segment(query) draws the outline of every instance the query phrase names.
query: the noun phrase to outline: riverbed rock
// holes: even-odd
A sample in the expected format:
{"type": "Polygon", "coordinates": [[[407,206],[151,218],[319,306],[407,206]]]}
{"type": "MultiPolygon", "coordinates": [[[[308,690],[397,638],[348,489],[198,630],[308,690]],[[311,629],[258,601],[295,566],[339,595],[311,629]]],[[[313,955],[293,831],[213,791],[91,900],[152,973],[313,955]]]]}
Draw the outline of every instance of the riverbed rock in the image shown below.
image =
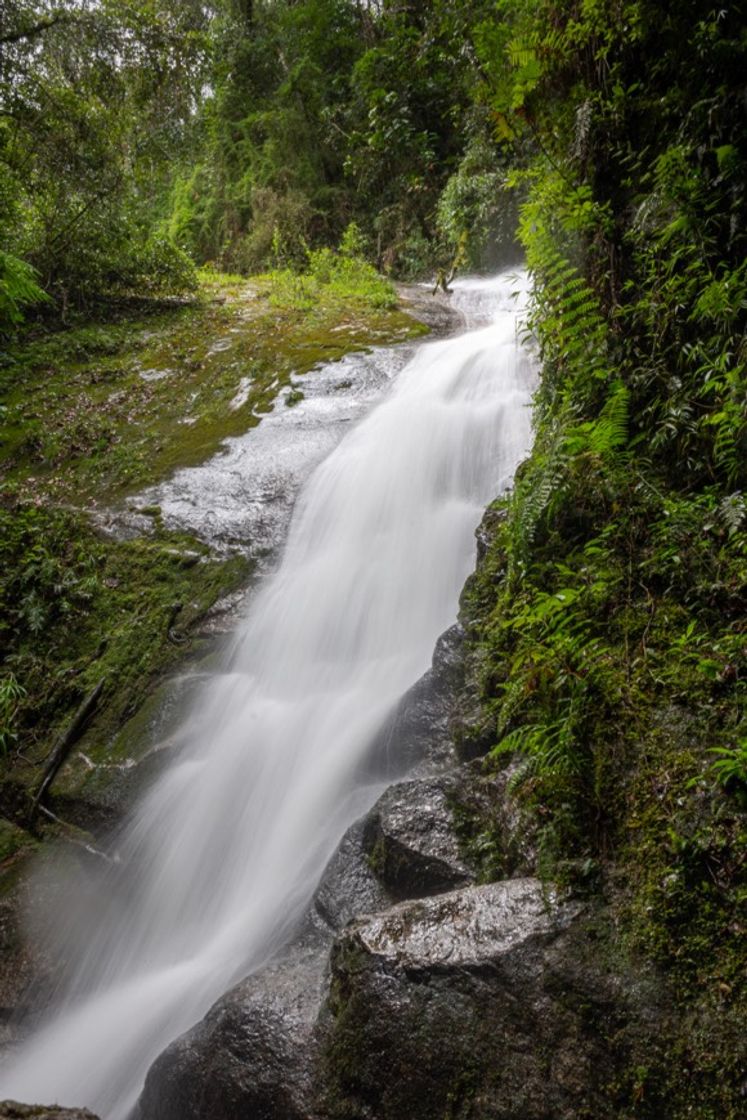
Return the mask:
{"type": "Polygon", "coordinates": [[[468,1117],[472,1120],[578,1120],[582,1117],[618,1116],[609,1087],[614,1081],[616,1052],[609,1040],[629,1014],[619,980],[600,965],[582,906],[559,900],[536,879],[518,879],[468,888],[401,905],[350,925],[334,946],[320,1081],[322,1115],[340,1120],[431,1120],[435,1117],[468,1117]]]}
{"type": "Polygon", "coordinates": [[[365,820],[359,820],[348,830],[326,868],[314,897],[314,907],[318,915],[332,931],[340,931],[350,920],[363,914],[372,914],[389,907],[396,900],[387,891],[373,870],[364,843],[365,820]]]}
{"type": "Polygon", "coordinates": [[[450,721],[463,680],[463,648],[464,634],[460,625],[456,624],[440,636],[435,648],[431,668],[409,689],[380,733],[373,751],[377,771],[392,781],[416,771],[420,774],[436,772],[453,765],[455,760],[450,721]]]}
{"type": "Polygon", "coordinates": [[[313,1120],[312,1101],[313,1096],[312,1063],[308,1057],[313,1043],[314,1025],[323,996],[328,941],[311,936],[307,941],[294,945],[280,960],[243,981],[222,997],[200,1023],[176,1040],[150,1068],[136,1114],[140,1120],[313,1120]]]}
{"type": "Polygon", "coordinates": [[[414,318],[424,323],[430,328],[431,336],[436,338],[447,337],[463,326],[464,318],[458,309],[452,306],[447,295],[440,291],[433,293],[431,286],[400,283],[396,285],[398,294],[409,314],[414,318]]]}
{"type": "Polygon", "coordinates": [[[0,1120],[99,1120],[95,1115],[86,1109],[71,1108],[71,1109],[54,1106],[47,1107],[43,1106],[23,1104],[15,1101],[0,1102],[0,1120]]]}
{"type": "Polygon", "coordinates": [[[371,866],[391,897],[398,900],[417,898],[463,885],[474,879],[473,871],[463,859],[455,828],[450,799],[455,783],[448,775],[430,777],[396,783],[385,792],[368,815],[363,830],[363,841],[371,866]]]}

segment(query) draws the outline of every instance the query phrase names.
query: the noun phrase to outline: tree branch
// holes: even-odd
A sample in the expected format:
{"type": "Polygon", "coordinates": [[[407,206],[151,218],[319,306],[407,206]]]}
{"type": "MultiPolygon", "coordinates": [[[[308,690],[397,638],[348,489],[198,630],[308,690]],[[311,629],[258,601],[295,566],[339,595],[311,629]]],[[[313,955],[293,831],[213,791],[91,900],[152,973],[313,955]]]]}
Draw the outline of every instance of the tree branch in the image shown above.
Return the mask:
{"type": "Polygon", "coordinates": [[[73,13],[65,12],[56,12],[32,25],[0,35],[0,46],[12,44],[37,37],[56,25],[73,19],[73,13]]]}
{"type": "Polygon", "coordinates": [[[82,702],[69,727],[58,739],[52,752],[40,785],[32,803],[30,816],[32,820],[40,808],[42,802],[58,771],[64,762],[72,747],[82,734],[86,724],[97,704],[105,683],[105,678],[102,678],[93,690],[82,702]]]}

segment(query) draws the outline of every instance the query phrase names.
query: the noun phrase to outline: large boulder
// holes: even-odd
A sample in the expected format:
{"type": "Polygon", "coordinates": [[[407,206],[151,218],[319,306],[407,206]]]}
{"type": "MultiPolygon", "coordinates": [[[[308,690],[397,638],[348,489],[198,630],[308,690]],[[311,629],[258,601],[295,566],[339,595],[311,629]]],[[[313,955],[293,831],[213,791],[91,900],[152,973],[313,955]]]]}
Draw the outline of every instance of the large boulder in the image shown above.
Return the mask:
{"type": "Polygon", "coordinates": [[[363,841],[372,868],[392,898],[399,900],[417,898],[463,885],[475,879],[472,870],[464,860],[455,828],[451,800],[455,784],[453,777],[442,775],[402,782],[389,787],[365,819],[363,841]]]}
{"type": "Polygon", "coordinates": [[[313,1043],[314,1026],[322,999],[329,942],[313,933],[287,951],[277,962],[241,982],[220,999],[202,1021],[170,1045],[151,1067],[138,1105],[140,1120],[311,1120],[313,1089],[309,1050],[313,1043]]]}
{"type": "Polygon", "coordinates": [[[583,1117],[619,1117],[610,1087],[615,1079],[615,1051],[610,1041],[629,1014],[619,979],[601,967],[582,907],[558,900],[535,879],[516,879],[482,886],[472,886],[424,900],[400,904],[383,913],[351,924],[334,946],[319,1086],[321,1114],[340,1120],[431,1120],[435,1117],[468,1117],[472,1120],[579,1120],[583,1117]]]}

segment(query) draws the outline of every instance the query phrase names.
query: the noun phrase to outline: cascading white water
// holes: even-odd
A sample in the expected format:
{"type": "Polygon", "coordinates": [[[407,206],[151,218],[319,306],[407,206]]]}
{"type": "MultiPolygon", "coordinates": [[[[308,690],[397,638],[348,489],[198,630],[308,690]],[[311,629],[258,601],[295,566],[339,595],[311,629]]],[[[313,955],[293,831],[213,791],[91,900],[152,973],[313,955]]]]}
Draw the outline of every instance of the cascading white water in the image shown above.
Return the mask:
{"type": "Polygon", "coordinates": [[[170,768],[155,782],[119,838],[117,866],[87,894],[70,890],[70,908],[78,912],[76,961],[64,1000],[46,1027],[24,1044],[0,1073],[0,1098],[89,1106],[108,1120],[125,1120],[137,1098],[150,1063],[171,1040],[199,1019],[232,982],[267,962],[303,914],[322,872],[345,829],[377,796],[364,767],[377,731],[405,690],[428,668],[435,640],[455,619],[458,595],[474,561],[474,532],[486,503],[506,486],[530,442],[531,361],[517,341],[516,275],[489,281],[463,281],[452,298],[468,317],[475,307],[492,325],[443,342],[424,343],[383,400],[315,471],[298,502],[281,566],[259,591],[241,627],[229,671],[216,675],[202,699],[196,729],[170,768]]]}

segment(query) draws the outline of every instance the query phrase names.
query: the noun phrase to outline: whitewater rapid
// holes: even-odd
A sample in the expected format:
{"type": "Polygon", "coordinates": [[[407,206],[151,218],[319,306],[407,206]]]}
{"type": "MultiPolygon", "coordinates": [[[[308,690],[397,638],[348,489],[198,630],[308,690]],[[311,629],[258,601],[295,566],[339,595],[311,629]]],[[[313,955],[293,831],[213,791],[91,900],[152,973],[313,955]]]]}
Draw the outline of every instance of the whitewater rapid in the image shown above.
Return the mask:
{"type": "Polygon", "coordinates": [[[135,1105],[148,1068],[168,1043],[198,1020],[234,981],[266,964],[302,918],[322,872],[346,828],[371,805],[382,787],[370,768],[372,743],[402,694],[428,669],[435,640],[455,619],[460,590],[474,563],[474,533],[486,504],[506,487],[530,444],[531,359],[519,343],[517,330],[527,278],[514,275],[457,284],[452,298],[469,323],[490,322],[449,340],[423,344],[380,401],[314,472],[298,499],[281,565],[258,591],[238,631],[226,671],[216,673],[189,713],[192,729],[186,745],[112,841],[117,862],[93,881],[77,878],[65,884],[66,913],[48,915],[65,961],[63,989],[46,1023],[0,1068],[0,1098],[89,1107],[106,1120],[126,1120],[135,1105]]]}

